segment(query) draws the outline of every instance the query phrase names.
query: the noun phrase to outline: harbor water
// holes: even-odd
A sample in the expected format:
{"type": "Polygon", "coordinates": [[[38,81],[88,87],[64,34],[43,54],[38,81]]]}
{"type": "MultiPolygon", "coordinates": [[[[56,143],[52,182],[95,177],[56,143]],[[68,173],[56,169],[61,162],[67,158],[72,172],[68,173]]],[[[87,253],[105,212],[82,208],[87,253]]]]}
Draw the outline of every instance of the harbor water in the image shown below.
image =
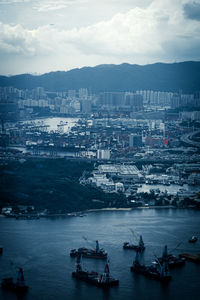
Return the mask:
{"type": "Polygon", "coordinates": [[[59,132],[61,128],[62,129],[62,133],[66,133],[70,132],[71,128],[76,125],[79,119],[77,118],[73,118],[61,117],[63,118],[57,117],[53,117],[49,118],[45,118],[35,119],[31,121],[25,121],[22,123],[27,124],[31,124],[34,126],[38,126],[39,129],[42,130],[42,125],[45,129],[45,126],[47,126],[46,129],[48,132],[59,132]],[[41,129],[40,127],[41,125],[41,129]]]}
{"type": "MultiPolygon", "coordinates": [[[[101,211],[89,213],[82,217],[76,217],[42,218],[38,220],[18,220],[0,217],[0,243],[3,247],[3,253],[0,257],[0,278],[16,276],[17,266],[22,266],[26,282],[29,286],[29,290],[25,296],[18,299],[34,300],[72,299],[76,300],[111,299],[119,300],[126,299],[155,300],[162,299],[166,300],[189,299],[194,300],[199,299],[199,283],[200,265],[187,261],[185,266],[171,270],[172,280],[166,285],[154,280],[130,272],[130,268],[136,253],[130,250],[123,250],[122,246],[125,241],[137,243],[137,237],[142,234],[146,249],[143,254],[142,260],[148,265],[155,260],[155,256],[160,256],[165,245],[168,245],[169,251],[176,255],[184,252],[195,254],[200,253],[200,240],[193,244],[188,243],[188,239],[193,235],[199,235],[200,229],[200,211],[185,209],[147,209],[127,211],[101,211]],[[104,290],[95,286],[91,286],[84,282],[77,281],[70,275],[75,268],[75,259],[69,257],[70,249],[82,247],[94,247],[97,238],[101,246],[108,252],[111,274],[120,281],[119,286],[104,290]]],[[[102,273],[104,269],[105,261],[83,258],[82,263],[84,269],[96,271],[102,273]]],[[[0,299],[17,299],[14,294],[0,290],[0,299]]]]}

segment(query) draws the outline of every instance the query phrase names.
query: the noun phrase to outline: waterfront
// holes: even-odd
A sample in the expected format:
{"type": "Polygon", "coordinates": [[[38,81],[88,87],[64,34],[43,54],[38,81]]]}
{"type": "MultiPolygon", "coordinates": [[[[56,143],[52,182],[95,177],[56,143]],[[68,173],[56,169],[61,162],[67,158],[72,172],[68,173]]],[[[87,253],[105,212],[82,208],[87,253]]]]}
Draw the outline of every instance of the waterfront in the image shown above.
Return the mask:
{"type": "MultiPolygon", "coordinates": [[[[30,289],[25,299],[81,299],[140,299],[198,299],[199,285],[199,274],[200,266],[189,262],[183,267],[172,271],[173,280],[165,287],[159,282],[145,278],[141,275],[135,275],[130,272],[130,266],[135,255],[135,251],[123,251],[122,246],[124,241],[133,241],[130,229],[134,230],[135,234],[142,234],[146,245],[143,260],[148,264],[155,260],[155,255],[160,255],[166,243],[171,251],[180,243],[182,243],[173,254],[187,252],[195,254],[200,252],[200,243],[188,244],[188,238],[195,234],[199,235],[200,221],[200,212],[195,210],[179,209],[141,209],[130,211],[105,211],[89,213],[86,217],[57,218],[34,220],[20,220],[0,218],[0,243],[4,248],[4,252],[0,259],[1,270],[0,277],[13,275],[13,267],[10,263],[11,259],[18,265],[24,265],[24,274],[30,289]],[[77,282],[71,278],[71,273],[75,267],[75,260],[69,257],[70,250],[81,246],[90,247],[94,246],[97,238],[101,246],[108,251],[112,275],[120,280],[119,287],[105,291],[82,282],[77,282]],[[87,237],[88,243],[82,237],[87,237]]],[[[103,273],[104,261],[83,259],[83,267],[88,270],[92,269],[103,273]]],[[[0,298],[7,299],[17,299],[10,293],[4,293],[0,292],[0,298]]]]}
{"type": "Polygon", "coordinates": [[[62,132],[65,133],[69,133],[72,127],[76,125],[79,119],[78,118],[56,117],[47,117],[49,118],[44,118],[36,119],[29,121],[24,121],[23,124],[31,124],[39,127],[46,126],[48,132],[55,132],[59,131],[59,127],[62,128],[62,132]]]}

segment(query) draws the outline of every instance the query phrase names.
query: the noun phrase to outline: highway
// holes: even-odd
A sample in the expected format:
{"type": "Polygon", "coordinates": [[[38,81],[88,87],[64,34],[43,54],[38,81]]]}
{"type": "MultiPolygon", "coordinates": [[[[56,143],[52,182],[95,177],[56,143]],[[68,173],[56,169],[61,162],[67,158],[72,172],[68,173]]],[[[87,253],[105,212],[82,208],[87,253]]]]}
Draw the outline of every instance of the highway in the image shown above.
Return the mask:
{"type": "Polygon", "coordinates": [[[192,140],[195,135],[200,134],[200,130],[199,130],[197,131],[196,131],[186,134],[181,137],[181,141],[192,146],[200,148],[200,142],[199,142],[192,140]]]}

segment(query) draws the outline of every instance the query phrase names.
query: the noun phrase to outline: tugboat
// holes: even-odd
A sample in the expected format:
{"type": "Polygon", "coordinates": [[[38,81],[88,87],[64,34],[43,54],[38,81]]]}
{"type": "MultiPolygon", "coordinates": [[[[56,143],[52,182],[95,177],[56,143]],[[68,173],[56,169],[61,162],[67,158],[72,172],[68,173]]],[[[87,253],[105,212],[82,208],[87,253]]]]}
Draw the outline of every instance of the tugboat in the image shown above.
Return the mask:
{"type": "Polygon", "coordinates": [[[119,284],[119,280],[116,279],[110,276],[110,274],[108,262],[107,262],[105,266],[104,273],[101,275],[100,276],[97,272],[91,271],[83,271],[81,265],[81,255],[78,255],[77,257],[76,270],[75,272],[72,272],[72,277],[78,279],[78,280],[82,280],[90,284],[95,285],[99,287],[106,288],[113,286],[117,286],[119,284]]]}
{"type": "Polygon", "coordinates": [[[140,237],[138,245],[131,244],[128,242],[124,242],[123,247],[123,249],[128,250],[126,249],[131,250],[135,250],[141,252],[142,252],[146,249],[145,248],[144,244],[143,239],[141,234],[140,237]]]}
{"type": "Polygon", "coordinates": [[[165,248],[165,249],[162,257],[156,258],[156,259],[155,263],[160,265],[161,264],[162,266],[164,259],[166,260],[167,258],[169,268],[177,267],[182,266],[185,264],[185,258],[181,257],[177,257],[171,254],[168,254],[168,250],[166,245],[165,248]],[[165,254],[165,259],[164,257],[165,254]]]}
{"type": "Polygon", "coordinates": [[[28,288],[28,287],[25,283],[23,272],[23,269],[20,267],[18,271],[17,277],[17,281],[15,282],[12,277],[8,278],[6,278],[2,279],[2,281],[1,285],[2,289],[8,290],[12,291],[16,293],[22,293],[27,292],[28,288]]]}
{"type": "Polygon", "coordinates": [[[82,257],[90,258],[101,259],[107,259],[107,252],[103,249],[101,248],[100,250],[98,239],[96,242],[96,249],[80,248],[78,250],[74,249],[73,248],[70,252],[70,256],[73,257],[77,257],[78,255],[82,255],[82,257]]]}
{"type": "Polygon", "coordinates": [[[172,277],[169,272],[168,263],[168,262],[164,253],[163,256],[163,263],[164,264],[160,265],[160,271],[154,266],[147,266],[140,264],[139,251],[137,251],[136,254],[136,256],[132,266],[131,267],[131,271],[137,273],[141,274],[147,277],[158,280],[162,282],[166,282],[170,281],[172,277]]]}
{"type": "Polygon", "coordinates": [[[198,237],[197,236],[193,236],[187,241],[190,243],[196,243],[198,239],[198,237]]]}

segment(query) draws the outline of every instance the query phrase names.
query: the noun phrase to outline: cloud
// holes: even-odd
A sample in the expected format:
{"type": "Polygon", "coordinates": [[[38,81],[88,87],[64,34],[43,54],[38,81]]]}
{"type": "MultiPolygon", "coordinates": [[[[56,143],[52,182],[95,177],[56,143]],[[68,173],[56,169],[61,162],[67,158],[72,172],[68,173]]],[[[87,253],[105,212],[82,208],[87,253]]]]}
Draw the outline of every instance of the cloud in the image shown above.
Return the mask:
{"type": "Polygon", "coordinates": [[[42,51],[59,53],[58,52],[64,52],[67,47],[74,47],[79,51],[88,55],[94,54],[99,55],[127,55],[131,53],[145,54],[148,48],[149,54],[156,51],[160,51],[160,43],[155,43],[155,39],[157,38],[157,21],[155,20],[153,15],[147,16],[142,9],[138,8],[130,11],[126,14],[116,14],[110,21],[104,22],[100,22],[96,24],[78,29],[74,28],[70,30],[59,30],[55,27],[49,26],[43,26],[33,30],[28,30],[22,27],[21,25],[11,26],[7,24],[0,24],[0,36],[1,43],[4,47],[4,51],[13,52],[29,55],[42,51]]]}
{"type": "Polygon", "coordinates": [[[34,31],[25,30],[21,25],[9,26],[11,25],[0,23],[0,51],[4,53],[14,54],[27,55],[34,55],[36,50],[36,46],[37,42],[34,36],[34,31]]]}
{"type": "Polygon", "coordinates": [[[33,8],[38,11],[41,12],[57,10],[68,7],[70,5],[79,3],[83,3],[87,1],[88,0],[0,0],[0,4],[5,4],[24,3],[28,3],[28,2],[33,4],[33,8]]]}
{"type": "Polygon", "coordinates": [[[183,8],[184,10],[184,14],[186,18],[194,20],[200,21],[200,3],[194,2],[190,3],[186,3],[183,8]]]}
{"type": "MultiPolygon", "coordinates": [[[[126,62],[135,63],[146,63],[156,61],[168,61],[175,60],[200,59],[200,55],[198,50],[200,47],[200,30],[199,23],[184,17],[183,8],[183,2],[179,0],[168,0],[167,2],[160,0],[155,0],[147,7],[136,7],[124,13],[118,13],[108,20],[96,23],[92,25],[79,28],[65,29],[61,29],[55,26],[42,26],[29,30],[20,25],[13,26],[6,24],[0,24],[0,51],[5,54],[32,57],[33,62],[35,57],[45,57],[46,62],[49,57],[49,66],[54,65],[58,62],[66,61],[70,67],[72,62],[77,66],[86,62],[87,64],[112,63],[126,62]]],[[[58,5],[63,5],[71,1],[57,1],[58,5]]],[[[52,1],[42,1],[48,3],[52,1]]]]}
{"type": "Polygon", "coordinates": [[[58,10],[66,7],[74,3],[74,0],[56,0],[58,1],[52,0],[44,0],[42,1],[36,1],[35,6],[34,4],[34,9],[38,10],[40,12],[55,10],[58,10]]]}
{"type": "Polygon", "coordinates": [[[33,1],[35,0],[0,0],[0,4],[7,4],[20,3],[24,3],[33,1]]]}

